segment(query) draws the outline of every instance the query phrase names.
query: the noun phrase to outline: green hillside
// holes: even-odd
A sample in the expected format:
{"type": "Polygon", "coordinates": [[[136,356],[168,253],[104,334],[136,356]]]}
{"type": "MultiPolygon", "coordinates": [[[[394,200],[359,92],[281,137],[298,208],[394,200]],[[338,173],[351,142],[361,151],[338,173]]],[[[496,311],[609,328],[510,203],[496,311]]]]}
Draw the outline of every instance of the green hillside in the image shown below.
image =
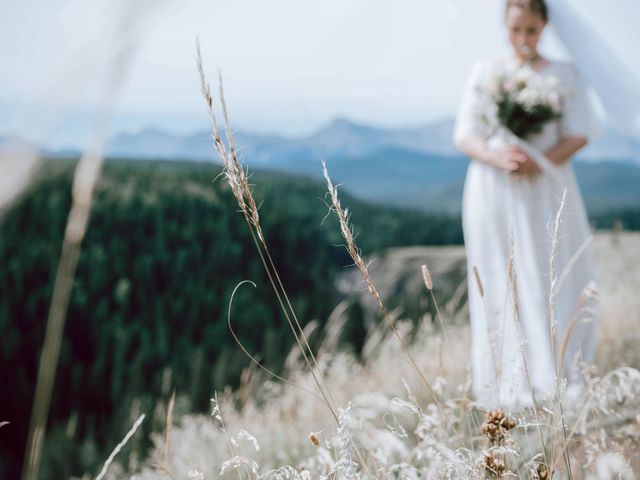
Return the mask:
{"type": "MultiPolygon", "coordinates": [[[[240,280],[252,279],[258,288],[242,288],[234,303],[234,323],[248,350],[258,353],[264,363],[278,369],[292,344],[234,198],[222,180],[213,181],[220,171],[218,166],[189,163],[108,161],[99,187],[72,294],[51,411],[42,478],[61,478],[93,472],[130,426],[132,416],[145,411],[150,419],[143,426],[144,435],[159,427],[159,409],[174,389],[179,393],[181,411],[207,411],[212,391],[237,382],[241,371],[248,363],[232,340],[226,326],[226,311],[231,291],[240,280]]],[[[4,344],[0,352],[0,371],[5,387],[1,420],[11,421],[0,434],[0,478],[17,478],[24,446],[38,359],[63,231],[70,204],[70,190],[74,161],[51,160],[26,194],[0,220],[0,334],[4,344]]],[[[335,274],[351,263],[344,250],[334,216],[325,219],[324,185],[314,180],[271,172],[259,172],[252,176],[266,237],[298,316],[304,321],[326,319],[338,299],[334,284],[335,274]]],[[[459,219],[369,205],[344,196],[343,203],[351,208],[359,242],[365,253],[396,245],[462,243],[459,219]]],[[[142,434],[127,447],[143,452],[148,442],[142,434]]]]}

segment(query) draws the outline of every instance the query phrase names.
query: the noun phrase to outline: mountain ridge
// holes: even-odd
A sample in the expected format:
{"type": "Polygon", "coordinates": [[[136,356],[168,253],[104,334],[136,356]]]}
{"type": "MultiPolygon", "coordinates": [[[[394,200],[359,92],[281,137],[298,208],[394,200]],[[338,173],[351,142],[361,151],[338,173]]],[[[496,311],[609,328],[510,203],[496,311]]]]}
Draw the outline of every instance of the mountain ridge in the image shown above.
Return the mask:
{"type": "MultiPolygon", "coordinates": [[[[402,128],[383,128],[352,121],[344,117],[337,117],[307,136],[289,137],[273,134],[258,134],[241,130],[235,132],[236,144],[241,147],[248,163],[275,167],[297,156],[307,157],[315,156],[318,160],[333,156],[366,157],[376,151],[390,146],[419,151],[426,154],[449,155],[455,156],[460,155],[451,141],[455,120],[446,118],[426,125],[402,128]]],[[[210,135],[208,131],[195,132],[187,135],[177,135],[154,128],[142,130],[136,133],[122,133],[114,136],[108,144],[107,155],[111,157],[126,158],[209,160],[215,158],[215,153],[211,147],[210,135]]],[[[623,161],[640,164],[640,141],[606,128],[577,158],[578,161],[595,161],[608,160],[623,161]]]]}
{"type": "MultiPolygon", "coordinates": [[[[433,211],[459,212],[463,185],[468,159],[455,149],[451,141],[454,124],[453,119],[447,119],[424,126],[389,129],[354,122],[344,117],[338,117],[310,134],[298,137],[289,137],[240,131],[234,132],[235,140],[241,158],[251,169],[268,169],[316,177],[321,177],[321,161],[326,161],[332,176],[353,194],[365,200],[433,211]]],[[[602,137],[577,157],[574,166],[587,203],[592,210],[640,204],[640,142],[608,130],[602,137]]],[[[109,158],[131,158],[153,160],[183,160],[199,162],[219,162],[208,130],[184,135],[171,134],[155,128],[150,128],[116,135],[108,145],[106,153],[109,158]]],[[[66,157],[73,153],[64,151],[66,157]]]]}

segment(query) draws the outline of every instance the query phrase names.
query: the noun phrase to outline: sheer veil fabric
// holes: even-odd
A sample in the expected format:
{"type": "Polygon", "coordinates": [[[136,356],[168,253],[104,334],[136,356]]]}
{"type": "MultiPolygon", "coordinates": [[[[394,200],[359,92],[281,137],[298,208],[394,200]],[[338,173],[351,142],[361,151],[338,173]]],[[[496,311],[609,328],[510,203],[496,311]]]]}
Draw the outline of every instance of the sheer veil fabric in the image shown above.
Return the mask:
{"type": "MultiPolygon", "coordinates": [[[[572,62],[585,80],[595,91],[602,104],[607,118],[615,128],[640,140],[640,55],[634,52],[635,58],[622,58],[619,52],[627,50],[610,38],[605,38],[594,23],[589,21],[587,14],[591,4],[582,0],[547,0],[551,26],[571,57],[572,62]]],[[[636,31],[640,18],[640,2],[633,0],[615,0],[607,3],[606,8],[613,9],[619,16],[617,28],[625,29],[630,34],[636,31]]],[[[638,41],[639,34],[635,38],[630,36],[628,42],[638,41]]]]}

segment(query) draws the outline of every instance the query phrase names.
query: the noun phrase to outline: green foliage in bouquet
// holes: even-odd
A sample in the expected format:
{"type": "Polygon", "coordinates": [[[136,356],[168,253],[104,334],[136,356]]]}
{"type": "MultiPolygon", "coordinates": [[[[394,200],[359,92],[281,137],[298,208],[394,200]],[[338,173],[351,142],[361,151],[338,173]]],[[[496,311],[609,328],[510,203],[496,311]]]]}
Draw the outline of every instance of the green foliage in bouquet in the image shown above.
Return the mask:
{"type": "Polygon", "coordinates": [[[497,100],[497,113],[499,122],[520,138],[526,139],[532,135],[540,133],[546,124],[561,117],[560,113],[556,111],[548,104],[538,104],[528,107],[517,101],[512,95],[506,94],[497,100]]]}

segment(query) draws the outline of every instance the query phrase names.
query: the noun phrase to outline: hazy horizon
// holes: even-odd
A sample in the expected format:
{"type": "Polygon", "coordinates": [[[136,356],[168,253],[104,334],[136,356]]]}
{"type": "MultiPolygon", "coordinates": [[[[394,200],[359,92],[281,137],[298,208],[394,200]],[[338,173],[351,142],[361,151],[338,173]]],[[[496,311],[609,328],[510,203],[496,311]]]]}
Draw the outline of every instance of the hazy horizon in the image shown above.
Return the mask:
{"type": "MultiPolygon", "coordinates": [[[[498,57],[508,53],[502,19],[503,0],[484,2],[453,0],[449,2],[404,0],[391,7],[381,0],[326,1],[321,4],[301,4],[293,0],[276,0],[267,4],[253,0],[187,1],[165,0],[130,3],[104,0],[88,3],[77,0],[39,2],[37,10],[18,0],[7,0],[0,8],[0,52],[5,60],[0,65],[0,136],[11,132],[56,147],[85,142],[100,106],[101,91],[114,89],[110,106],[113,110],[112,133],[156,127],[179,135],[208,128],[208,120],[200,95],[194,59],[196,38],[200,39],[205,69],[214,88],[218,68],[222,71],[232,124],[237,130],[293,137],[308,135],[337,117],[384,128],[416,127],[453,117],[468,73],[477,59],[498,57]],[[114,79],[113,65],[122,65],[122,78],[114,79]]],[[[629,50],[626,58],[633,58],[638,32],[616,27],[623,16],[595,0],[583,0],[604,34],[629,50]]],[[[563,49],[549,29],[541,50],[553,58],[563,58],[563,49]]],[[[631,6],[633,0],[619,0],[631,6]]]]}

